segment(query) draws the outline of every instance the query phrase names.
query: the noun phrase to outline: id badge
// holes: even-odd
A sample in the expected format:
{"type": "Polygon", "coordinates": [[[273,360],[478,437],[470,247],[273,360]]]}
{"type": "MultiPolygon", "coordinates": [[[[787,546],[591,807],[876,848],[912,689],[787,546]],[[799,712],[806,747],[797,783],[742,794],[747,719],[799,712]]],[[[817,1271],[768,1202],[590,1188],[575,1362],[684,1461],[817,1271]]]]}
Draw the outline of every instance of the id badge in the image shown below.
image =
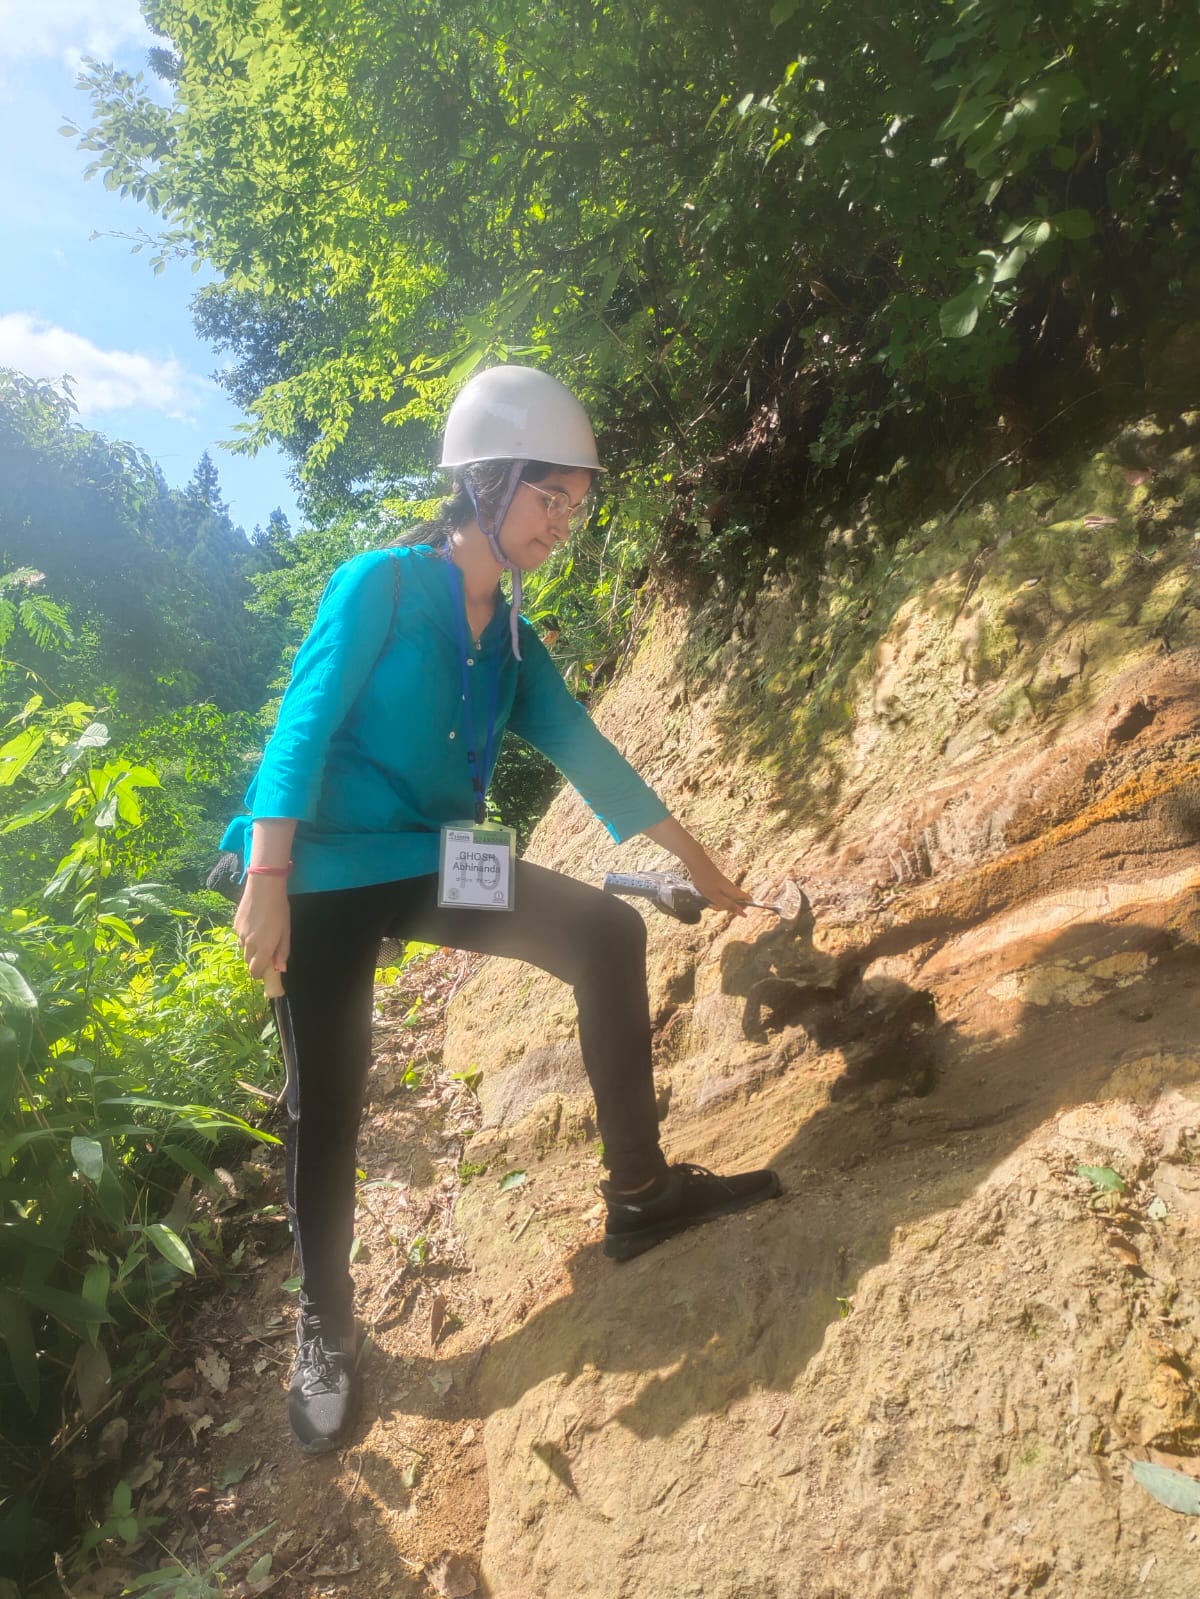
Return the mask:
{"type": "Polygon", "coordinates": [[[514,903],[515,830],[499,825],[462,823],[442,826],[440,836],[440,858],[438,882],[438,903],[440,907],[500,910],[512,910],[514,903]]]}

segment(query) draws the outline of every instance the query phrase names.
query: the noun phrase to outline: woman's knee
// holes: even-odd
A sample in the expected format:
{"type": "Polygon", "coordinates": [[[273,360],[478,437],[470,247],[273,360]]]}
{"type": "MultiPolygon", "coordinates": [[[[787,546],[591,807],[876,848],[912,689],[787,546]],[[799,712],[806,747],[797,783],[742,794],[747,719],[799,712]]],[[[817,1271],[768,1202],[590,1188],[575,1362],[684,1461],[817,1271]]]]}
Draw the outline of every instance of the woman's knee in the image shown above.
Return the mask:
{"type": "Polygon", "coordinates": [[[614,936],[618,936],[632,947],[644,950],[647,942],[646,922],[639,911],[630,903],[613,895],[605,895],[603,903],[607,906],[606,919],[613,931],[614,936]]]}
{"type": "Polygon", "coordinates": [[[586,945],[590,960],[610,964],[645,966],[647,935],[645,922],[637,910],[627,902],[610,895],[603,895],[597,901],[594,914],[589,917],[586,932],[586,945]]]}
{"type": "Polygon", "coordinates": [[[625,901],[568,877],[533,867],[518,884],[518,907],[524,932],[507,947],[494,951],[533,961],[575,986],[592,975],[645,966],[646,927],[639,913],[625,901]]]}

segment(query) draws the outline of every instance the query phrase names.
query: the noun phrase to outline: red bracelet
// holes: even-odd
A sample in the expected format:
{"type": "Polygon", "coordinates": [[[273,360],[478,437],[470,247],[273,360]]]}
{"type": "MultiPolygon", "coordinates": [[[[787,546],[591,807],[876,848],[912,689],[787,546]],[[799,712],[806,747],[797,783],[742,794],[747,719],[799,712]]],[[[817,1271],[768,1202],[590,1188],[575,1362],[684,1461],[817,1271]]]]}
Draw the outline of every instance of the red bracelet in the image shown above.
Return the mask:
{"type": "Polygon", "coordinates": [[[289,861],[286,866],[249,865],[246,870],[247,875],[259,875],[279,877],[286,877],[290,872],[293,863],[289,861]]]}

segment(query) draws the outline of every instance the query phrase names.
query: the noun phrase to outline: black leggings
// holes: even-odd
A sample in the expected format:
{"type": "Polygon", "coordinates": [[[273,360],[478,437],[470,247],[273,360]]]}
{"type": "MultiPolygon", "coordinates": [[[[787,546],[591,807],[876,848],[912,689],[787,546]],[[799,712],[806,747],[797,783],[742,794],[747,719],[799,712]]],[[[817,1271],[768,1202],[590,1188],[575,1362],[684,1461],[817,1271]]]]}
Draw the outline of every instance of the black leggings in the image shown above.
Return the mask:
{"type": "Polygon", "coordinates": [[[297,1080],[289,1083],[287,1161],[289,1206],[303,1280],[302,1305],[329,1326],[344,1325],[351,1319],[352,1285],[348,1269],[355,1207],[356,1138],[370,1057],[374,975],[381,938],[392,937],[525,960],[572,984],[578,1008],[580,1045],[596,1105],[605,1163],[618,1186],[632,1190],[663,1170],[651,1064],[651,1034],[646,983],[644,922],[632,907],[576,880],[522,861],[515,866],[515,910],[507,912],[437,907],[437,877],[427,876],[360,888],[294,895],[291,900],[291,949],[284,981],[296,1040],[297,1080]]]}

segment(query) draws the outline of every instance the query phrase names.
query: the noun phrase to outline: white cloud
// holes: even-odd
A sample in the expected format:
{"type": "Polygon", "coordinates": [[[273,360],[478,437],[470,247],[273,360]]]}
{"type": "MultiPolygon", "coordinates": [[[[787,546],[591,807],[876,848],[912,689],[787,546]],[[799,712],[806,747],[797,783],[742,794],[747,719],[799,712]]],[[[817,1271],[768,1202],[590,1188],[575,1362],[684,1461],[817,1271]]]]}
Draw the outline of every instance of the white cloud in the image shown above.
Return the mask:
{"type": "Polygon", "coordinates": [[[130,47],[148,48],[155,42],[144,21],[137,0],[31,0],[0,0],[0,60],[15,61],[51,57],[76,65],[84,54],[109,59],[130,47]]]}
{"type": "Polygon", "coordinates": [[[86,417],[136,407],[149,407],[177,420],[188,421],[212,385],[186,370],[176,358],[161,359],[131,351],[102,349],[87,338],[24,313],[0,313],[0,366],[12,368],[34,379],[58,381],[64,374],[70,375],[79,412],[86,417]]]}

